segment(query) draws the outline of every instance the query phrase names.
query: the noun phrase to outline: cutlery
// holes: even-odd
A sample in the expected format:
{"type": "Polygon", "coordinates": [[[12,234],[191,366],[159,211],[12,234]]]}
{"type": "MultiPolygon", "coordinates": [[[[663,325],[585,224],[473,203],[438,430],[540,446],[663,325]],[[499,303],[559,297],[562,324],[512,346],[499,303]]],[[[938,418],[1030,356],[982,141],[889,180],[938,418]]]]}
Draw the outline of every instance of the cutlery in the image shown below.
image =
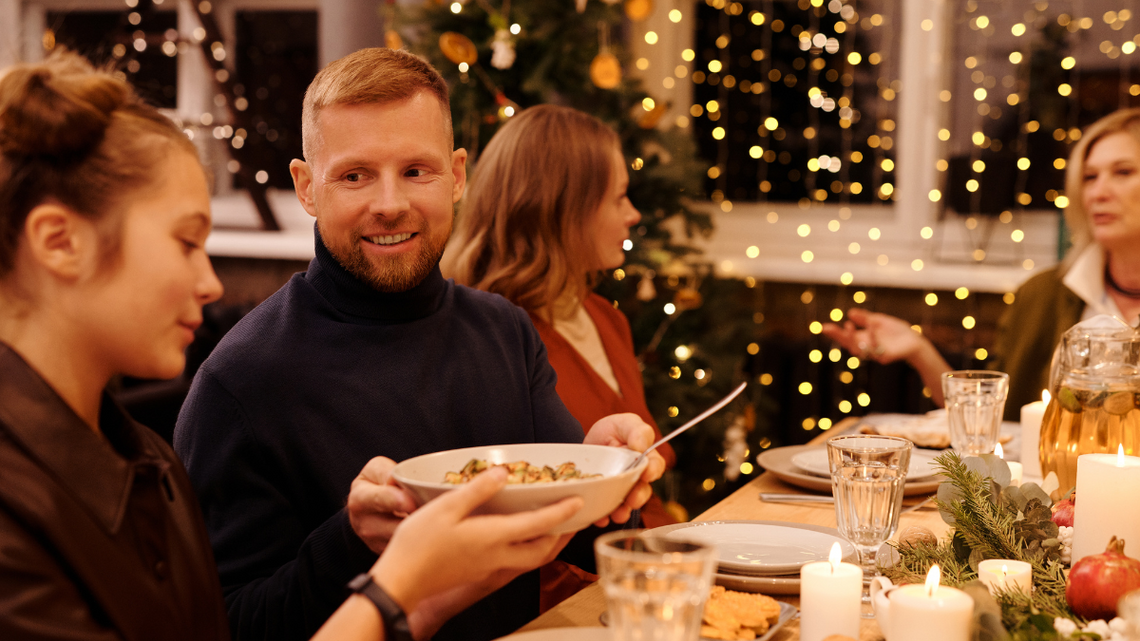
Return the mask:
{"type": "Polygon", "coordinates": [[[760,492],[760,499],[766,502],[796,502],[819,503],[834,503],[834,497],[825,495],[815,495],[791,493],[774,493],[760,492]]]}
{"type": "Polygon", "coordinates": [[[741,393],[747,387],[747,382],[742,383],[725,397],[693,419],[674,430],[654,443],[645,450],[624,469],[629,470],[637,467],[648,455],[651,452],[661,445],[667,442],[679,434],[699,423],[726,405],[741,393]]]}

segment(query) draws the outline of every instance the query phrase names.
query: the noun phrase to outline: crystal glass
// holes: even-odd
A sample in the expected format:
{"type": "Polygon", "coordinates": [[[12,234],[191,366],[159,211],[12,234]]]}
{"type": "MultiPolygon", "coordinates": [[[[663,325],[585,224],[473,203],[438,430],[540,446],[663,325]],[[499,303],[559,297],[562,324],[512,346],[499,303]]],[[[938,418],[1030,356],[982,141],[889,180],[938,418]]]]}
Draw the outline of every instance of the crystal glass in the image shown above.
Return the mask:
{"type": "Polygon", "coordinates": [[[985,453],[992,453],[998,441],[1005,402],[1008,393],[1009,377],[1007,373],[981,370],[961,370],[942,373],[941,379],[948,418],[951,443],[954,450],[964,456],[974,456],[985,453]]]}
{"type": "MultiPolygon", "coordinates": [[[[833,437],[826,442],[839,532],[857,548],[866,584],[876,573],[876,557],[879,547],[897,531],[907,472],[913,445],[908,439],[886,436],[851,435],[833,437]]],[[[865,587],[863,597],[863,618],[872,618],[869,594],[865,587]]]]}
{"type": "Polygon", "coordinates": [[[606,598],[613,641],[686,641],[698,639],[703,609],[708,596],[717,559],[716,549],[712,545],[650,535],[646,531],[626,530],[608,533],[595,539],[595,549],[600,579],[606,598]]]}

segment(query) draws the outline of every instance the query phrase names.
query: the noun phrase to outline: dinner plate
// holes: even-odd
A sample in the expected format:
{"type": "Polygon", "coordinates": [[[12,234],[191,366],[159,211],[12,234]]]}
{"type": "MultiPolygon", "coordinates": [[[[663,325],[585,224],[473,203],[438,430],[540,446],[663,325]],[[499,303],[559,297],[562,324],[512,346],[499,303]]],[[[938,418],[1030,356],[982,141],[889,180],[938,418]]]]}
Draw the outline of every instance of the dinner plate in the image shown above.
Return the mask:
{"type": "MultiPolygon", "coordinates": [[[[757,463],[766,470],[770,471],[785,483],[829,494],[832,492],[831,479],[805,473],[792,463],[792,457],[805,450],[818,448],[818,445],[801,445],[799,446],[787,446],[766,450],[757,456],[757,463]]],[[[903,494],[907,496],[933,493],[937,491],[940,481],[936,478],[905,482],[903,494]]]]}
{"type": "MultiPolygon", "coordinates": [[[[780,611],[777,622],[771,625],[767,632],[763,635],[756,638],[756,641],[766,641],[774,636],[777,631],[788,621],[795,617],[798,613],[797,607],[779,601],[780,611]]],[[[602,613],[599,618],[600,622],[608,626],[608,611],[602,613]]],[[[795,593],[798,594],[798,579],[795,593]]],[[[511,637],[510,640],[515,641],[517,637],[511,637]]],[[[741,590],[744,591],[756,592],[756,590],[741,590]]],[[[538,641],[540,640],[536,637],[533,641],[538,641]]],[[[596,628],[585,628],[587,629],[596,630],[596,628]]],[[[707,637],[699,637],[702,639],[707,639],[707,637]]],[[[532,641],[528,638],[524,641],[532,641]]],[[[551,641],[555,641],[552,636],[551,641]]]]}
{"type": "MultiPolygon", "coordinates": [[[[806,449],[794,455],[791,460],[794,465],[802,470],[815,475],[830,478],[830,468],[827,449],[825,445],[806,449]]],[[[909,468],[907,475],[907,481],[929,480],[939,473],[934,460],[938,454],[918,449],[912,449],[909,468]]]]}
{"type": "Polygon", "coordinates": [[[833,544],[840,544],[845,559],[857,559],[856,549],[834,529],[820,526],[776,521],[727,520],[682,523],[655,528],[646,533],[673,539],[687,540],[714,545],[718,553],[718,570],[722,573],[753,576],[775,576],[796,574],[805,563],[827,560],[833,544]]]}

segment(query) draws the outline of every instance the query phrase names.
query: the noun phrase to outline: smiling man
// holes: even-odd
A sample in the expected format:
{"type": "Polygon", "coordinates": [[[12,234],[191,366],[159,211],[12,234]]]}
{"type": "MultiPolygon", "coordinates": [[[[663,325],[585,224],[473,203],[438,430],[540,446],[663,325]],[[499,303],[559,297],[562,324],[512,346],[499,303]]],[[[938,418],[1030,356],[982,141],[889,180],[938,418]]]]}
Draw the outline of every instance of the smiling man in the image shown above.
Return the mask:
{"type": "MultiPolygon", "coordinates": [[[[234,636],[238,639],[305,639],[312,634],[346,596],[345,583],[370,566],[413,503],[409,495],[389,484],[370,501],[345,501],[357,476],[386,483],[393,461],[445,449],[514,442],[582,442],[583,430],[560,401],[543,344],[525,312],[501,298],[444,281],[438,266],[466,180],[466,151],[454,149],[446,84],[431,66],[407,52],[368,48],[336,61],[317,75],[306,94],[303,113],[304,159],[290,165],[300,203],[316,220],[316,255],[307,272],[299,274],[236,325],[199,370],[176,427],[175,444],[200,498],[218,565],[234,636]]],[[[511,632],[538,614],[537,572],[516,577],[493,577],[458,594],[444,595],[408,614],[414,629],[428,634],[438,623],[486,595],[446,624],[435,639],[492,639],[511,632]]],[[[586,442],[643,449],[653,441],[653,430],[633,414],[609,416],[591,428],[586,442]]],[[[663,462],[655,452],[645,476],[611,517],[621,523],[650,496],[648,482],[662,474],[663,462]]]]}

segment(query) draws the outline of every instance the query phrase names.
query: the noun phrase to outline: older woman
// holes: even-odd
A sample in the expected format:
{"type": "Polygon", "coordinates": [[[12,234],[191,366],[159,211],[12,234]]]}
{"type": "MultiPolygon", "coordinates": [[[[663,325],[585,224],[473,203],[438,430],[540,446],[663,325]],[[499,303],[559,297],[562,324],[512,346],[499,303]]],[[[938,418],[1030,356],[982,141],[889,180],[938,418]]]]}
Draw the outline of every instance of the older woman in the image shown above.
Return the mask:
{"type": "MultiPolygon", "coordinates": [[[[1135,326],[1140,315],[1140,109],[1126,109],[1112,113],[1089,126],[1071,153],[1065,181],[1070,203],[1064,214],[1074,244],[1061,264],[1033,276],[1018,289],[1015,300],[1000,321],[993,368],[1010,373],[1010,390],[1006,406],[1006,419],[1016,421],[1018,408],[1038,398],[1048,384],[1050,358],[1064,331],[1081,320],[1099,314],[1112,314],[1135,326]]],[[[852,309],[844,326],[826,324],[823,332],[847,349],[884,363],[904,359],[917,369],[941,405],[940,373],[951,369],[928,340],[910,329],[909,324],[891,316],[852,309]]]]}

